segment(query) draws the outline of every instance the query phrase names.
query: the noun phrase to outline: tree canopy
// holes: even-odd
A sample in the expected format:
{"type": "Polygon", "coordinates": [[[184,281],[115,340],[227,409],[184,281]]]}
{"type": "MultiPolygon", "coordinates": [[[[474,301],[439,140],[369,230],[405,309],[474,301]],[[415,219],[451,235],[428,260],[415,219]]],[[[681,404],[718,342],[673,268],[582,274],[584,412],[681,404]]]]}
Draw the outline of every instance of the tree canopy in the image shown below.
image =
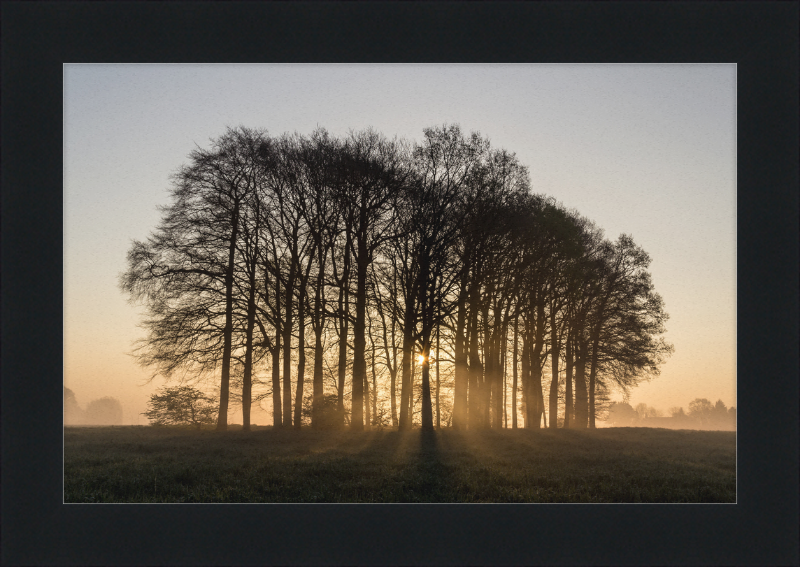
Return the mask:
{"type": "Polygon", "coordinates": [[[179,387],[163,388],[153,394],[148,402],[148,410],[143,413],[153,425],[185,425],[199,428],[205,424],[212,424],[217,413],[216,400],[196,388],[189,386],[177,386],[179,387]]]}
{"type": "MultiPolygon", "coordinates": [[[[663,338],[667,315],[648,271],[650,257],[626,234],[610,242],[590,220],[531,189],[528,171],[512,152],[494,147],[478,133],[464,134],[457,124],[426,128],[420,143],[388,138],[372,129],[336,137],[319,128],[309,136],[295,134],[272,137],[264,130],[230,128],[206,149],[197,148],[172,178],[171,203],[161,209],[161,222],[146,240],[133,242],[119,285],[132,301],[145,305],[144,335],[134,353],[157,376],[218,387],[217,429],[226,428],[230,399],[242,404],[245,430],[249,428],[251,404],[270,404],[275,427],[347,423],[353,429],[390,424],[401,428],[447,424],[460,428],[504,427],[521,417],[525,427],[591,427],[611,388],[626,391],[655,375],[672,348],[663,338]],[[311,389],[306,389],[309,351],[311,389]]],[[[170,399],[191,397],[189,390],[173,390],[170,399]]]]}

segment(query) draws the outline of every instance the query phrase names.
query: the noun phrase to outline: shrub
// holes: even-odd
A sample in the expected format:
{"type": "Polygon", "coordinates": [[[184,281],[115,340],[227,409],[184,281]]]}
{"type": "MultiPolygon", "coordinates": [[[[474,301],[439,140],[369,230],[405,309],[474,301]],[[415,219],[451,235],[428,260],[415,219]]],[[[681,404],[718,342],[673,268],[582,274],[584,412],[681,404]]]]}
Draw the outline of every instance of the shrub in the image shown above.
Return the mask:
{"type": "Polygon", "coordinates": [[[121,403],[117,399],[110,397],[104,397],[99,399],[94,400],[88,404],[85,414],[87,423],[94,425],[122,425],[122,408],[121,403]]]}
{"type": "MultiPolygon", "coordinates": [[[[313,428],[318,429],[329,430],[342,428],[344,422],[343,417],[338,409],[338,396],[335,394],[323,394],[320,405],[319,412],[313,422],[313,428]]],[[[313,404],[312,397],[308,397],[304,399],[302,411],[303,421],[307,423],[312,423],[313,404]]]]}
{"type": "Polygon", "coordinates": [[[143,413],[150,421],[152,425],[190,425],[199,429],[203,424],[212,424],[217,413],[216,400],[195,388],[187,386],[164,388],[151,395],[148,405],[148,411],[143,413]]]}

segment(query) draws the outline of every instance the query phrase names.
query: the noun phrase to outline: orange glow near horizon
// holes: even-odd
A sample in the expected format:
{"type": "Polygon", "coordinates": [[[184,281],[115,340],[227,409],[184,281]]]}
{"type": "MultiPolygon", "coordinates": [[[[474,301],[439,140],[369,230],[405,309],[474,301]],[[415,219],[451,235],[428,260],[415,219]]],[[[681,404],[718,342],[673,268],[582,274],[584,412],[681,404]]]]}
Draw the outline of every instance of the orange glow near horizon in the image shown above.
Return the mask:
{"type": "MultiPolygon", "coordinates": [[[[192,65],[64,65],[63,294],[63,381],[83,410],[94,400],[110,395],[122,402],[124,425],[146,425],[147,401],[158,389],[184,378],[211,395],[220,395],[220,369],[194,381],[194,368],[168,381],[139,365],[130,354],[145,332],[140,326],[146,314],[143,306],[130,303],[119,287],[118,275],[125,270],[132,239],[144,240],[160,222],[159,208],[170,203],[171,173],[186,163],[193,148],[223,133],[225,123],[268,128],[271,136],[293,131],[305,136],[322,126],[335,138],[367,126],[387,136],[419,143],[425,127],[459,123],[465,132],[480,132],[495,149],[508,149],[527,169],[531,188],[595,223],[610,241],[629,233],[653,260],[648,270],[668,316],[664,338],[676,348],[655,376],[624,393],[609,379],[609,400],[649,405],[665,414],[700,397],[737,408],[737,291],[736,64],[646,65],[192,65]],[[265,108],[263,99],[277,101],[265,108]]],[[[411,342],[412,383],[418,387],[423,366],[431,374],[438,365],[443,412],[451,409],[454,384],[454,337],[443,327],[439,349],[428,338],[411,342]]],[[[403,343],[397,338],[397,356],[384,352],[380,332],[375,332],[377,403],[390,407],[388,362],[401,367],[403,343]]],[[[272,424],[271,397],[262,398],[271,382],[271,360],[265,359],[257,369],[259,403],[251,409],[251,423],[272,424]]],[[[511,399],[513,342],[511,330],[507,341],[506,394],[511,399]]],[[[242,407],[231,399],[228,422],[242,423],[242,407]]],[[[551,369],[549,354],[543,370],[543,395],[548,399],[551,369]]],[[[338,355],[331,344],[329,373],[336,379],[338,355]]],[[[306,361],[304,395],[309,396],[312,362],[306,361]]],[[[291,394],[295,394],[297,349],[293,347],[291,394]]],[[[563,359],[557,371],[566,376],[563,359]]],[[[411,401],[420,403],[416,389],[411,401]]]]}

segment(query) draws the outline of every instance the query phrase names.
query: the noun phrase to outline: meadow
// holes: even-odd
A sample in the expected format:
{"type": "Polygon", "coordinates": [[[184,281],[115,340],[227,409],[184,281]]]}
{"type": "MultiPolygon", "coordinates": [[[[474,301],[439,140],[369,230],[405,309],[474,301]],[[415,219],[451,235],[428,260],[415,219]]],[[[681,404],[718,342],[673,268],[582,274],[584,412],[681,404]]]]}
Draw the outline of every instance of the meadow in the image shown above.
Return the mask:
{"type": "Polygon", "coordinates": [[[736,432],[675,430],[647,428],[608,428],[592,430],[540,430],[465,431],[445,430],[424,434],[419,428],[408,432],[386,429],[356,433],[348,431],[278,430],[263,426],[246,433],[233,426],[228,432],[145,426],[66,427],[64,433],[64,501],[68,503],[429,503],[732,503],[736,501],[736,432]]]}

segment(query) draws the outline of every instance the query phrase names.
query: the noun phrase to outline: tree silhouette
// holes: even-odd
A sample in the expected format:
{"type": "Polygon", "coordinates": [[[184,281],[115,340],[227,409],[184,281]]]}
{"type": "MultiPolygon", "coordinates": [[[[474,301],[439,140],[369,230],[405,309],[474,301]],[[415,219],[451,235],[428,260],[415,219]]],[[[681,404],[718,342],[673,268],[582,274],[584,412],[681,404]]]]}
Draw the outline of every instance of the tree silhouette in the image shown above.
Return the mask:
{"type": "Polygon", "coordinates": [[[511,152],[493,147],[476,132],[466,136],[456,124],[425,129],[421,142],[412,144],[367,130],[336,138],[324,130],[271,138],[263,130],[229,129],[206,149],[196,149],[174,176],[170,200],[155,231],[144,241],[134,241],[119,285],[133,301],[145,305],[144,336],[137,344],[135,356],[156,375],[192,382],[213,379],[219,390],[217,429],[225,429],[232,387],[240,387],[244,429],[249,429],[251,402],[271,399],[274,426],[329,426],[332,419],[358,430],[386,419],[402,429],[441,426],[444,415],[454,428],[509,427],[517,427],[519,406],[527,428],[558,427],[561,398],[564,427],[592,427],[610,388],[627,390],[654,375],[672,349],[661,337],[667,317],[647,271],[650,257],[625,234],[610,243],[590,220],[531,190],[527,168],[511,152]],[[306,389],[307,352],[314,349],[311,393],[306,389]]]}
{"type": "Polygon", "coordinates": [[[152,425],[190,425],[199,429],[202,425],[214,423],[217,411],[216,400],[197,389],[189,386],[180,386],[169,388],[163,388],[151,395],[148,405],[148,410],[142,414],[148,418],[152,425]]]}
{"type": "Polygon", "coordinates": [[[115,398],[106,396],[92,401],[88,404],[85,412],[86,422],[92,425],[122,425],[123,411],[120,402],[115,398]]]}
{"type": "Polygon", "coordinates": [[[259,171],[259,157],[266,142],[263,132],[240,128],[231,129],[213,142],[210,150],[196,149],[190,156],[190,164],[183,166],[173,178],[172,204],[162,209],[162,220],[156,231],[144,242],[135,241],[128,255],[128,270],[120,277],[120,285],[134,301],[144,302],[148,315],[143,324],[149,335],[139,343],[137,354],[140,364],[154,367],[157,373],[170,376],[178,369],[192,370],[200,374],[211,372],[221,365],[220,395],[217,429],[226,430],[234,329],[234,286],[237,246],[240,236],[242,210],[255,190],[259,171]]]}

